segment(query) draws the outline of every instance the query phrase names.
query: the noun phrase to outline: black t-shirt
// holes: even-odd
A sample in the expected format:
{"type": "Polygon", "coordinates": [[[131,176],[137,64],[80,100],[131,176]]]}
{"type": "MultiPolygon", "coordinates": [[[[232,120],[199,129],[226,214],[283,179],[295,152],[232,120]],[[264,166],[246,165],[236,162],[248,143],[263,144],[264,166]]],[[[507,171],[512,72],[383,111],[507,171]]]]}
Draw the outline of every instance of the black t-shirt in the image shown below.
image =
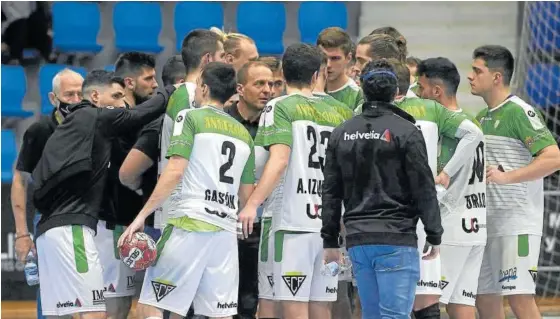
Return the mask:
{"type": "Polygon", "coordinates": [[[163,120],[163,116],[146,125],[138,135],[138,138],[133,148],[139,150],[147,156],[153,161],[153,165],[144,173],[141,187],[145,202],[149,199],[157,183],[158,173],[158,164],[160,152],[159,146],[160,134],[163,120]]]}
{"type": "Polygon", "coordinates": [[[36,166],[42,154],[47,141],[56,129],[57,123],[54,112],[50,115],[43,115],[38,121],[34,123],[25,131],[22,143],[16,165],[16,170],[23,172],[32,173],[36,166]]]}
{"type": "Polygon", "coordinates": [[[253,121],[252,122],[245,119],[242,116],[239,112],[238,107],[238,102],[234,102],[230,107],[224,110],[227,113],[235,119],[245,127],[248,131],[252,137],[254,139],[257,133],[258,129],[259,120],[253,121]]]}

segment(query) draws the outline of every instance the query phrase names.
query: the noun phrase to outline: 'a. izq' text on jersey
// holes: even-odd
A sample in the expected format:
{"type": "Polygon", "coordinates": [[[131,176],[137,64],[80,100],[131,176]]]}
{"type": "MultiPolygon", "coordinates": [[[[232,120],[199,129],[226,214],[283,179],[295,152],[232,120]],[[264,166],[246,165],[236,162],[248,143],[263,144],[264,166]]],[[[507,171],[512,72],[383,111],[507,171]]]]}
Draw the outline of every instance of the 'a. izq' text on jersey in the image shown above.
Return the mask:
{"type": "Polygon", "coordinates": [[[329,138],[333,129],[344,121],[343,115],[322,100],[315,97],[308,97],[298,94],[292,94],[274,99],[267,104],[260,119],[259,128],[255,141],[256,148],[267,149],[274,144],[283,144],[291,147],[291,153],[289,163],[278,185],[269,197],[264,205],[264,214],[273,214],[273,229],[278,230],[313,232],[319,232],[322,225],[321,219],[322,203],[321,197],[325,159],[325,153],[329,138]]]}
{"type": "Polygon", "coordinates": [[[205,222],[222,228],[236,234],[237,217],[239,202],[238,192],[240,184],[251,184],[255,183],[254,168],[254,146],[252,138],[244,126],[226,113],[213,107],[206,106],[196,109],[184,109],[177,113],[168,150],[167,157],[177,155],[189,160],[189,164],[179,184],[173,191],[169,199],[170,203],[168,209],[169,218],[187,217],[205,222]]]}
{"type": "MultiPolygon", "coordinates": [[[[545,125],[543,120],[538,111],[516,96],[512,96],[494,109],[485,109],[478,114],[477,118],[481,124],[486,140],[486,165],[492,165],[503,171],[509,171],[521,168],[530,164],[535,156],[543,149],[556,143],[552,135],[545,125]]],[[[488,237],[494,237],[523,234],[542,235],[544,203],[543,178],[534,181],[512,184],[500,185],[492,183],[487,185],[488,237]]]]}

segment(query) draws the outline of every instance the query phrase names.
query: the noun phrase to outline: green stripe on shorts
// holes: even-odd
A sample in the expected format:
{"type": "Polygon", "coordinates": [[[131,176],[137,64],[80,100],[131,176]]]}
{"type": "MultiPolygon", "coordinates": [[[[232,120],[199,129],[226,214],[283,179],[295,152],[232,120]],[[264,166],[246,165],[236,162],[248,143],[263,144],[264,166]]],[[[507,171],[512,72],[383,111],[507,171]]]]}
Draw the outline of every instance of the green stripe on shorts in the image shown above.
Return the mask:
{"type": "Polygon", "coordinates": [[[272,224],[272,220],[270,219],[263,219],[262,224],[261,248],[261,262],[267,262],[268,260],[268,253],[269,238],[272,224]]]}
{"type": "Polygon", "coordinates": [[[78,273],[87,273],[89,269],[88,268],[87,258],[85,248],[85,242],[83,232],[83,226],[79,225],[72,225],[72,233],[74,253],[75,259],[76,269],[78,273]]]}
{"type": "Polygon", "coordinates": [[[114,253],[115,259],[120,260],[120,256],[118,246],[118,241],[124,231],[124,227],[120,225],[116,225],[114,230],[113,231],[113,243],[114,253]]]}
{"type": "Polygon", "coordinates": [[[164,229],[160,238],[157,243],[157,255],[156,260],[154,264],[155,265],[159,259],[166,243],[169,239],[172,233],[172,231],[174,227],[173,225],[167,225],[164,229]]]}
{"type": "Polygon", "coordinates": [[[525,257],[529,256],[529,238],[527,234],[522,234],[524,235],[518,235],[518,257],[525,257]]]}
{"type": "Polygon", "coordinates": [[[282,261],[283,253],[283,244],[285,232],[283,231],[276,231],[274,234],[274,258],[275,262],[280,262],[282,261]]]}

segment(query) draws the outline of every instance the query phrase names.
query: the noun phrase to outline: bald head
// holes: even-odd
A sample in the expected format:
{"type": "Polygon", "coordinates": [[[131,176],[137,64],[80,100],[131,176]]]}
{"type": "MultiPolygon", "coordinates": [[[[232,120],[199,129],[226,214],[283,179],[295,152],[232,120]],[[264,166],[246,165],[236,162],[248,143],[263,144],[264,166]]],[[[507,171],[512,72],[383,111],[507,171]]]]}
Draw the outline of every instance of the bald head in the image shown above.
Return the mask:
{"type": "Polygon", "coordinates": [[[71,104],[77,103],[81,101],[82,97],[82,85],[84,80],[82,76],[78,73],[72,70],[67,68],[59,72],[53,77],[52,84],[52,92],[49,93],[49,99],[52,105],[56,107],[60,106],[60,102],[71,104]]]}

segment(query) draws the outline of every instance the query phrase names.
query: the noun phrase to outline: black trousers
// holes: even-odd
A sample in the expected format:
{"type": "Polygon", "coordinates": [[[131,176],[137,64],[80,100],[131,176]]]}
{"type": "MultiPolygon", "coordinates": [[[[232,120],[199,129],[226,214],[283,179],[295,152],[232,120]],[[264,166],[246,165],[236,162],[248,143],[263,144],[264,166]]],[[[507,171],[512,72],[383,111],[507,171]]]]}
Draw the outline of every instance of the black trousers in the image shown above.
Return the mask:
{"type": "MultiPolygon", "coordinates": [[[[255,319],[258,305],[258,252],[260,239],[261,223],[256,223],[253,229],[253,233],[245,240],[238,240],[239,268],[239,279],[238,302],[238,315],[234,316],[234,319],[255,319]]],[[[204,319],[207,317],[201,316],[195,316],[192,306],[186,317],[188,319],[204,319]]],[[[168,319],[168,312],[164,312],[164,319],[168,319]]]]}

